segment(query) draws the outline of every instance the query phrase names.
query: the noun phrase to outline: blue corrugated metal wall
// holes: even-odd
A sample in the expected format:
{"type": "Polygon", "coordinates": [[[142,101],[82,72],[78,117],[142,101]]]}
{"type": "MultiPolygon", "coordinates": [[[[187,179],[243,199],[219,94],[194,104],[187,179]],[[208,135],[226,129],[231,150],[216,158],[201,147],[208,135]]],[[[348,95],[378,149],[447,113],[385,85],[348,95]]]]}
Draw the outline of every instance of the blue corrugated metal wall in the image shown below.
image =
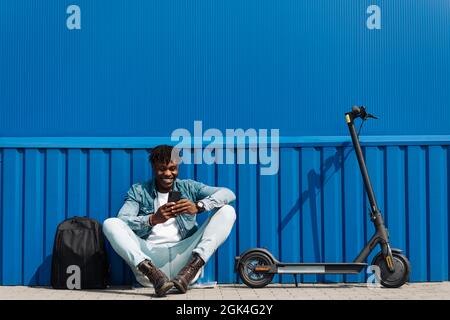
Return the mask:
{"type": "MultiPolygon", "coordinates": [[[[347,127],[340,117],[352,104],[364,104],[383,119],[375,125],[366,125],[364,135],[418,135],[422,136],[366,137],[364,149],[378,199],[390,229],[394,245],[404,249],[411,259],[413,281],[448,280],[449,146],[450,115],[448,111],[450,63],[450,6],[448,1],[371,0],[349,1],[310,0],[306,1],[206,0],[179,1],[175,0],[78,0],[69,2],[81,8],[81,30],[68,30],[66,25],[68,1],[1,0],[0,5],[0,258],[0,284],[48,284],[51,252],[56,225],[68,216],[87,214],[101,220],[116,213],[130,184],[150,177],[145,149],[161,142],[176,128],[192,129],[193,120],[202,120],[205,128],[279,128],[281,136],[303,137],[283,139],[280,174],[273,176],[260,176],[255,165],[240,165],[183,167],[183,174],[211,184],[226,185],[237,192],[238,221],[232,234],[208,266],[205,279],[231,282],[236,280],[232,270],[232,256],[254,246],[265,246],[285,261],[351,260],[372,231],[367,218],[367,206],[354,156],[346,142],[347,127]],[[369,30],[366,26],[369,5],[378,5],[381,11],[381,30],[369,30]],[[76,138],[81,136],[121,138],[76,138]]],[[[131,282],[130,274],[117,256],[112,255],[114,283],[131,282]]],[[[365,276],[320,276],[306,275],[302,281],[344,280],[361,281],[365,276]]]]}
{"type": "Polygon", "coordinates": [[[39,136],[167,136],[176,128],[192,128],[193,120],[202,120],[207,128],[279,128],[284,136],[347,135],[346,124],[335,120],[352,104],[365,104],[382,117],[383,122],[365,127],[365,134],[382,135],[450,134],[449,91],[450,59],[450,3],[445,0],[414,1],[410,0],[191,0],[70,0],[0,0],[0,136],[18,137],[39,136]],[[68,4],[77,4],[81,11],[81,30],[68,30],[66,26],[68,4]],[[366,25],[370,5],[379,5],[381,12],[381,30],[369,30],[366,25]],[[153,121],[166,118],[170,113],[170,121],[153,121]]]}
{"type": "MultiPolygon", "coordinates": [[[[180,177],[197,179],[212,185],[227,186],[236,192],[238,220],[229,238],[208,264],[203,281],[236,282],[233,270],[233,257],[246,249],[257,246],[267,247],[283,261],[352,261],[374,230],[368,220],[368,207],[354,153],[346,137],[282,138],[280,157],[280,170],[277,176],[261,176],[256,165],[211,165],[181,166],[180,177]]],[[[130,185],[151,176],[146,149],[162,139],[74,139],[63,142],[51,139],[21,139],[1,138],[0,143],[0,231],[0,285],[48,285],[53,238],[57,224],[69,216],[86,215],[101,221],[116,214],[130,185]]],[[[363,148],[378,201],[390,231],[393,246],[404,249],[412,264],[411,281],[436,281],[449,279],[449,249],[448,242],[450,137],[367,137],[363,138],[363,148]]],[[[115,254],[111,254],[113,283],[131,283],[129,271],[115,254]]],[[[365,274],[355,275],[303,276],[302,281],[364,281],[365,274]]],[[[276,277],[275,281],[292,281],[291,277],[276,277]]]]}

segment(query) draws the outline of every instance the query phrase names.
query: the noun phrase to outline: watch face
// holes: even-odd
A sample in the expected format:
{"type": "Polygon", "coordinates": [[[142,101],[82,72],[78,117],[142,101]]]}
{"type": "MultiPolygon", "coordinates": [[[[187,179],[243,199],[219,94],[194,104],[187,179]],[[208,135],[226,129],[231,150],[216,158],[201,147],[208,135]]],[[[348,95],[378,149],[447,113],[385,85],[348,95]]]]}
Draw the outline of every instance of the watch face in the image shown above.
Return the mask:
{"type": "Polygon", "coordinates": [[[199,201],[198,203],[197,201],[197,206],[201,208],[205,207],[204,206],[203,202],[199,201]]]}

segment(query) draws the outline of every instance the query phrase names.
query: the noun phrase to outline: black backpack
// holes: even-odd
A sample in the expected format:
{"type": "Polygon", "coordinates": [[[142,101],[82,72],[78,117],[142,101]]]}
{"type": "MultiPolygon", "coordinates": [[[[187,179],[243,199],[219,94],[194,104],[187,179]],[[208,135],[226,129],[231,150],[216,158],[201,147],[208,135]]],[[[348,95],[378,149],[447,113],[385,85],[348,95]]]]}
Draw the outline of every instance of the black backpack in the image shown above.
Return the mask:
{"type": "Polygon", "coordinates": [[[105,242],[100,223],[93,219],[82,217],[74,217],[66,220],[59,224],[56,232],[53,250],[52,264],[51,283],[52,287],[56,289],[102,289],[107,287],[109,280],[109,265],[105,248],[105,242]]]}

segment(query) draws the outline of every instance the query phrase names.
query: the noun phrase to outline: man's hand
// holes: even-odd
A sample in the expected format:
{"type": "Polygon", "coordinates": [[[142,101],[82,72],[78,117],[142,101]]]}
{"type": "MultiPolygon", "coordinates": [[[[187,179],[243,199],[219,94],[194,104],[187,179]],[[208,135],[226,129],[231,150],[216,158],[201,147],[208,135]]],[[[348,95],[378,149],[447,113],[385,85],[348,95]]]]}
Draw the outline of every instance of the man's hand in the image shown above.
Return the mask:
{"type": "Polygon", "coordinates": [[[169,202],[159,207],[159,208],[155,214],[150,216],[150,225],[154,225],[166,222],[169,219],[175,217],[175,215],[173,211],[172,213],[172,209],[175,204],[174,202],[169,202]]]}
{"type": "Polygon", "coordinates": [[[178,201],[177,201],[175,205],[171,207],[171,211],[176,215],[181,215],[179,214],[187,213],[193,215],[197,214],[198,213],[198,209],[196,205],[191,201],[187,199],[182,199],[178,201]]]}

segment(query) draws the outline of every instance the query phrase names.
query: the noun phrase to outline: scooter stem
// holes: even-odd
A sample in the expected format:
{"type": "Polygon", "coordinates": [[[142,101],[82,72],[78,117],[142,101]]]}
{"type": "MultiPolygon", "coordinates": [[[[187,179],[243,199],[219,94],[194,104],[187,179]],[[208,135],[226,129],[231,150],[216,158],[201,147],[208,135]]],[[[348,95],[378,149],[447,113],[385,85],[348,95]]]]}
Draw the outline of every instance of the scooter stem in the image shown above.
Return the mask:
{"type": "Polygon", "coordinates": [[[366,247],[354,261],[360,261],[365,260],[370,252],[376,244],[380,244],[387,264],[390,271],[394,272],[393,257],[390,249],[388,232],[386,228],[381,214],[378,208],[377,203],[371,182],[369,176],[360,144],[360,143],[354,124],[354,120],[355,116],[353,112],[346,113],[346,120],[350,133],[362,176],[365,188],[371,207],[370,217],[375,226],[376,233],[369,243],[369,246],[366,247]]]}
{"type": "Polygon", "coordinates": [[[354,124],[354,117],[352,113],[346,113],[346,119],[349,130],[356,155],[359,165],[363,180],[366,192],[368,196],[371,207],[371,212],[379,212],[378,208],[377,203],[370,180],[364,158],[358,137],[356,131],[354,124]]]}

